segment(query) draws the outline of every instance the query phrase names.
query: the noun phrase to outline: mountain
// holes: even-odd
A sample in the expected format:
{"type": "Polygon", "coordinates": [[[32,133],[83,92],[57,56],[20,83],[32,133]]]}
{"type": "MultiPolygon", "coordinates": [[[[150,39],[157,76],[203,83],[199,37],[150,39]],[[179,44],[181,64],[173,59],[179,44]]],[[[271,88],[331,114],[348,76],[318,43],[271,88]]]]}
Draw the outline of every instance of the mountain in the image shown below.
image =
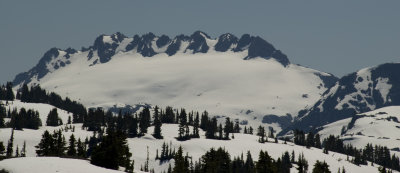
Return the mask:
{"type": "Polygon", "coordinates": [[[343,119],[326,125],[322,127],[319,133],[322,139],[327,137],[330,135],[340,136],[346,143],[350,143],[358,148],[361,148],[365,146],[369,143],[376,145],[386,146],[394,151],[400,152],[399,146],[400,144],[400,113],[400,106],[389,106],[381,108],[375,110],[355,115],[350,118],[343,119]]]}
{"type": "Polygon", "coordinates": [[[86,107],[125,108],[136,108],[146,104],[163,106],[183,107],[190,110],[201,111],[207,110],[212,115],[223,117],[227,116],[240,120],[242,125],[250,123],[256,125],[264,123],[272,124],[277,130],[290,124],[300,110],[313,105],[327,89],[331,87],[338,80],[333,75],[290,63],[286,55],[262,38],[245,34],[239,38],[229,33],[221,35],[217,38],[212,38],[203,32],[198,31],[189,36],[181,35],[171,38],[165,35],[159,36],[150,33],[140,36],[136,35],[130,38],[120,33],[99,36],[91,47],[78,51],[70,48],[65,50],[53,48],[46,52],[37,65],[28,71],[17,75],[13,82],[17,89],[24,83],[31,85],[40,85],[48,91],[53,91],[83,103],[86,107]]]}
{"type": "Polygon", "coordinates": [[[387,106],[396,105],[400,105],[400,63],[388,63],[377,66],[366,68],[342,77],[336,84],[323,94],[322,98],[313,106],[309,109],[306,109],[299,112],[299,121],[297,121],[287,129],[281,132],[282,135],[292,129],[311,130],[335,121],[351,117],[359,113],[363,113],[387,106]]]}

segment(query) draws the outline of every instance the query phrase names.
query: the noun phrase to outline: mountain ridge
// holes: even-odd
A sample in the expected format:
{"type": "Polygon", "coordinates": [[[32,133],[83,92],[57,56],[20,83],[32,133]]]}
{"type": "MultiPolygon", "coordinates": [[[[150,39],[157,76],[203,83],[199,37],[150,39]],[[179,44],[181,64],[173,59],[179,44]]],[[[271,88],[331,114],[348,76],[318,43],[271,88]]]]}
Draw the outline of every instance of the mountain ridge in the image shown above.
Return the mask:
{"type": "MultiPolygon", "coordinates": [[[[228,52],[226,51],[240,52],[248,50],[248,54],[243,59],[247,60],[259,57],[267,59],[274,59],[286,67],[290,62],[285,54],[275,48],[274,46],[258,36],[251,36],[247,34],[242,35],[239,40],[235,35],[229,33],[223,34],[217,38],[213,39],[208,35],[201,31],[197,31],[188,36],[182,34],[171,38],[166,35],[157,36],[150,32],[141,36],[135,35],[132,37],[128,37],[119,32],[109,35],[102,34],[96,38],[92,46],[88,48],[83,48],[79,51],[71,48],[66,49],[52,48],[46,52],[40,60],[38,64],[27,72],[20,73],[15,78],[13,82],[14,84],[29,83],[29,79],[35,76],[39,79],[46,75],[50,71],[46,71],[45,63],[50,61],[52,57],[57,57],[61,51],[66,51],[65,58],[68,59],[73,53],[90,51],[87,57],[89,61],[96,52],[100,59],[93,64],[102,63],[106,63],[112,59],[110,58],[120,51],[125,52],[133,51],[140,54],[144,57],[152,57],[157,54],[165,53],[169,56],[174,56],[181,48],[184,53],[190,53],[194,54],[199,53],[206,53],[211,49],[212,49],[218,52],[228,52]],[[217,41],[214,47],[210,47],[208,41],[217,41]],[[186,47],[181,47],[184,42],[188,44],[186,47]]],[[[68,65],[68,63],[63,62],[54,67],[68,65]]]]}

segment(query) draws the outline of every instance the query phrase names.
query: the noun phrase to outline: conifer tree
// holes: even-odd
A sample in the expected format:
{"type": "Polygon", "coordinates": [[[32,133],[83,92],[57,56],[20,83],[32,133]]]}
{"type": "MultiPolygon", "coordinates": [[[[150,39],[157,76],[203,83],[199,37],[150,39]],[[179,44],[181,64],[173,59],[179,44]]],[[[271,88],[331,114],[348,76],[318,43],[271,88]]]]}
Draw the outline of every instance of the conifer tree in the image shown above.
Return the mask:
{"type": "Polygon", "coordinates": [[[265,141],[265,130],[263,126],[262,128],[261,124],[258,129],[257,136],[261,137],[259,138],[259,142],[261,143],[264,143],[265,141]]]}
{"type": "Polygon", "coordinates": [[[63,124],[61,118],[58,117],[57,108],[52,109],[49,113],[46,121],[46,125],[49,126],[58,126],[63,124]]]}
{"type": "Polygon", "coordinates": [[[98,146],[96,146],[91,154],[92,154],[91,159],[91,163],[95,165],[111,169],[117,169],[120,167],[118,166],[126,167],[130,161],[130,157],[133,155],[129,152],[129,148],[127,144],[126,136],[123,132],[119,131],[113,131],[109,129],[107,132],[107,135],[102,137],[101,141],[98,146]]]}
{"type": "Polygon", "coordinates": [[[175,163],[175,165],[172,172],[175,173],[188,173],[189,171],[189,169],[185,159],[183,156],[183,150],[181,145],[178,149],[178,150],[174,157],[175,163]]]}
{"type": "Polygon", "coordinates": [[[200,121],[199,118],[199,114],[197,111],[193,124],[194,122],[193,127],[193,133],[192,137],[194,138],[198,138],[200,137],[199,134],[199,129],[200,123],[199,125],[200,121]]]}
{"type": "Polygon", "coordinates": [[[313,167],[312,173],[331,173],[331,171],[329,169],[329,165],[324,161],[325,162],[320,162],[318,159],[314,165],[314,169],[313,167]]]}
{"type": "Polygon", "coordinates": [[[246,161],[244,165],[245,172],[250,173],[254,173],[255,171],[255,167],[250,151],[247,152],[247,157],[246,161]]]}
{"type": "Polygon", "coordinates": [[[26,157],[26,141],[24,141],[23,146],[20,153],[21,157],[26,157]]]}
{"type": "Polygon", "coordinates": [[[86,158],[86,149],[85,144],[81,142],[80,138],[78,138],[77,145],[77,156],[82,158],[86,158]]]}
{"type": "Polygon", "coordinates": [[[154,126],[154,130],[153,137],[157,139],[163,139],[163,137],[161,133],[161,128],[162,124],[159,113],[159,112],[157,105],[154,109],[154,120],[153,124],[154,126]]]}
{"type": "Polygon", "coordinates": [[[18,144],[15,151],[15,155],[13,156],[17,157],[20,157],[19,148],[18,144]]]}
{"type": "Polygon", "coordinates": [[[14,129],[12,129],[11,135],[9,140],[8,142],[6,154],[6,157],[12,157],[13,150],[14,134],[14,129]]]}
{"type": "Polygon", "coordinates": [[[42,139],[41,140],[37,146],[34,146],[37,148],[36,152],[38,156],[52,156],[56,155],[52,153],[54,153],[54,140],[51,134],[46,130],[42,135],[42,139]]]}
{"type": "Polygon", "coordinates": [[[2,141],[0,141],[0,156],[4,154],[5,150],[5,147],[2,141]]]}
{"type": "Polygon", "coordinates": [[[140,136],[143,136],[146,132],[147,134],[147,130],[150,125],[150,111],[148,107],[145,108],[141,111],[139,115],[140,119],[139,122],[140,136]]]}
{"type": "Polygon", "coordinates": [[[72,133],[69,139],[69,144],[67,154],[69,156],[74,156],[72,157],[76,156],[77,152],[76,150],[76,146],[75,142],[76,144],[75,138],[73,134],[72,133]]]}

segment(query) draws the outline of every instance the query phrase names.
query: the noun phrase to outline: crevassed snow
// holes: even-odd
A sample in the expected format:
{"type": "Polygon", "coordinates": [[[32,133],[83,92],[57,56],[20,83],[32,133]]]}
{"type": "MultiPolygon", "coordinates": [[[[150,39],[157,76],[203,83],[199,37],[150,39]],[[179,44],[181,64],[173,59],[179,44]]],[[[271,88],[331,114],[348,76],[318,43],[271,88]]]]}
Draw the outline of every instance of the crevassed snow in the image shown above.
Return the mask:
{"type": "Polygon", "coordinates": [[[379,91],[381,94],[382,98],[385,104],[389,99],[390,102],[390,98],[387,97],[389,96],[387,96],[390,91],[390,90],[392,86],[392,85],[388,83],[389,79],[387,78],[383,78],[379,77],[377,80],[377,81],[375,89],[379,91]]]}

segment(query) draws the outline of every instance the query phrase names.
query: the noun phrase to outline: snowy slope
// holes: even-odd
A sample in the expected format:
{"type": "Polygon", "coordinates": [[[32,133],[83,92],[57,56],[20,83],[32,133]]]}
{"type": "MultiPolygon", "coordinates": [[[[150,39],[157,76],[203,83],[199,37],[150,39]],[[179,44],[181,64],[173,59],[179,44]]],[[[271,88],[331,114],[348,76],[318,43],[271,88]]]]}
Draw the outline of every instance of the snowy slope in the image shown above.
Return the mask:
{"type": "Polygon", "coordinates": [[[52,109],[56,108],[59,116],[63,122],[63,123],[67,123],[67,122],[69,115],[72,119],[72,113],[70,113],[64,110],[60,109],[48,104],[36,103],[29,103],[21,102],[20,100],[8,101],[9,102],[0,100],[0,104],[4,105],[7,111],[10,110],[17,109],[18,111],[19,112],[21,108],[25,108],[26,110],[31,109],[32,109],[39,112],[40,118],[42,120],[42,124],[45,125],[48,114],[52,109]]]}
{"type": "Polygon", "coordinates": [[[13,173],[56,173],[54,172],[61,173],[122,173],[122,171],[119,171],[107,169],[90,164],[89,161],[74,159],[61,158],[53,157],[26,157],[24,158],[19,158],[7,159],[0,162],[0,168],[5,169],[13,173]]]}
{"type": "Polygon", "coordinates": [[[322,138],[324,138],[331,134],[334,135],[340,135],[345,142],[350,143],[358,147],[364,147],[368,143],[379,145],[386,146],[390,149],[394,149],[398,151],[400,144],[400,106],[389,106],[372,111],[356,115],[354,119],[354,125],[349,128],[349,124],[353,118],[348,118],[324,126],[320,133],[322,138]]]}
{"type": "Polygon", "coordinates": [[[322,95],[321,99],[308,109],[303,110],[300,115],[301,119],[290,127],[281,133],[284,133],[292,129],[301,129],[307,131],[339,120],[348,118],[358,113],[362,113],[388,106],[400,105],[400,63],[388,63],[372,67],[368,67],[342,77],[335,85],[322,95]]]}
{"type": "Polygon", "coordinates": [[[276,50],[270,44],[258,37],[251,37],[249,43],[243,43],[239,40],[226,43],[222,41],[232,37],[212,39],[200,32],[200,36],[183,38],[177,37],[159,48],[156,44],[162,37],[152,37],[146,42],[150,35],[143,35],[141,39],[112,36],[103,36],[96,39],[95,45],[110,45],[103,47],[96,46],[87,50],[73,52],[65,50],[53,49],[47,53],[37,67],[26,73],[17,76],[15,83],[30,82],[30,84],[39,84],[44,88],[79,101],[88,107],[111,107],[116,104],[123,105],[148,104],[164,107],[169,105],[178,108],[182,107],[191,110],[200,111],[207,110],[212,115],[221,115],[244,120],[256,125],[262,122],[275,124],[275,129],[279,130],[276,123],[287,124],[297,115],[299,110],[312,106],[336,79],[332,75],[293,64],[283,64],[276,50]],[[172,55],[168,53],[166,46],[170,47],[176,42],[180,43],[176,52],[172,55]],[[220,51],[221,44],[231,45],[226,50],[220,51]],[[271,57],[261,52],[271,49],[271,57]],[[141,40],[136,47],[131,48],[135,40],[141,40]],[[21,80],[24,75],[31,75],[30,79],[21,80]],[[272,118],[268,117],[264,119],[264,115],[272,115],[272,118]],[[150,50],[151,57],[146,56],[150,53],[143,53],[150,50]],[[121,41],[112,41],[114,37],[121,41]],[[104,59],[104,55],[108,55],[108,59],[104,59]],[[284,116],[284,119],[275,118],[284,116]]]}
{"type": "MultiPolygon", "coordinates": [[[[327,154],[323,154],[322,150],[313,148],[309,149],[305,147],[295,145],[289,142],[284,145],[282,140],[277,143],[266,143],[264,144],[258,143],[258,137],[254,135],[244,134],[236,134],[234,139],[227,141],[205,139],[204,132],[200,130],[200,138],[181,142],[176,140],[178,129],[178,125],[174,124],[164,124],[162,127],[163,140],[159,140],[155,139],[149,134],[153,133],[153,127],[150,127],[148,134],[140,138],[132,138],[128,139],[129,148],[133,155],[132,157],[135,161],[135,169],[139,170],[146,160],[147,152],[147,147],[149,147],[150,164],[150,168],[154,168],[156,172],[164,171],[168,168],[169,162],[161,164],[154,159],[157,149],[161,152],[161,146],[163,142],[172,143],[173,148],[177,149],[179,146],[183,146],[184,152],[188,152],[194,161],[198,160],[203,154],[211,148],[223,147],[230,153],[232,158],[248,151],[250,151],[254,159],[257,159],[260,150],[266,151],[275,159],[281,156],[283,152],[288,151],[288,152],[295,151],[296,156],[303,152],[307,159],[311,169],[316,160],[325,160],[330,166],[331,171],[334,172],[340,167],[345,167],[348,172],[377,172],[377,165],[373,166],[356,166],[346,161],[346,155],[330,152],[327,154]]],[[[41,172],[44,170],[51,172],[75,172],[79,169],[85,168],[86,172],[99,172],[110,171],[90,165],[87,161],[69,159],[51,158],[32,158],[36,155],[34,146],[38,144],[44,131],[47,130],[51,131],[64,128],[64,125],[56,127],[50,127],[44,126],[37,130],[31,130],[25,129],[21,131],[16,130],[14,136],[14,148],[22,146],[24,141],[27,143],[27,154],[28,158],[24,158],[5,160],[0,162],[0,167],[17,173],[31,170],[34,172],[41,172]],[[21,164],[25,162],[30,162],[26,164],[21,164]],[[46,166],[38,166],[44,164],[46,166]]],[[[75,132],[68,131],[63,133],[67,141],[72,133],[78,138],[83,139],[92,135],[92,133],[81,129],[82,124],[73,124],[75,127],[75,132]]],[[[29,104],[16,101],[12,105],[26,106],[42,112],[51,109],[51,106],[43,104],[29,104]]],[[[6,143],[11,134],[11,128],[4,128],[0,130],[0,141],[6,143]]],[[[173,165],[173,159],[170,163],[173,165]]],[[[273,142],[273,139],[268,140],[273,142]]]]}

